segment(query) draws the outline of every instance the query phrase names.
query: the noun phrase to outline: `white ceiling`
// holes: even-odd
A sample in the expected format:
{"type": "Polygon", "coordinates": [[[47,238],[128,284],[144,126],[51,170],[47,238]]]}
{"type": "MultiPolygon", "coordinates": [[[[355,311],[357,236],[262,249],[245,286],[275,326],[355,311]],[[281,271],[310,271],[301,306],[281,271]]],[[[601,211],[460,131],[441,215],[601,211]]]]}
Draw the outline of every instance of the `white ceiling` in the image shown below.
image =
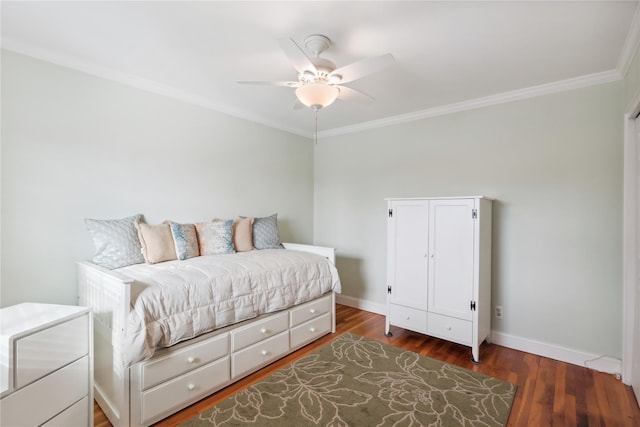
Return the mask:
{"type": "Polygon", "coordinates": [[[296,80],[297,75],[276,39],[290,36],[302,46],[306,35],[318,33],[328,36],[334,44],[322,55],[339,66],[372,56],[390,53],[396,58],[393,65],[348,85],[371,95],[377,100],[371,104],[338,101],[317,114],[321,136],[418,116],[500,94],[505,98],[539,86],[568,80],[577,84],[620,79],[635,44],[638,1],[565,1],[432,2],[428,1],[344,2],[241,2],[153,2],[23,2],[1,1],[1,31],[3,47],[201,105],[306,136],[313,135],[314,117],[312,109],[293,110],[294,88],[236,84],[236,80],[296,80]]]}

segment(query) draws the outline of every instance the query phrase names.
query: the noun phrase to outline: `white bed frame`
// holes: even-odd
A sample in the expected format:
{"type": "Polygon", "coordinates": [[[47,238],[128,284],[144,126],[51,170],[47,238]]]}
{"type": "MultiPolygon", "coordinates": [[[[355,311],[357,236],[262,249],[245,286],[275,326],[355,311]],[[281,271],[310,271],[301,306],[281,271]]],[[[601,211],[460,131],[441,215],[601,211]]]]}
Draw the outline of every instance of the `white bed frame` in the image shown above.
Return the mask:
{"type": "MultiPolygon", "coordinates": [[[[124,331],[130,308],[130,290],[133,280],[123,275],[88,262],[78,262],[79,305],[91,307],[94,315],[94,375],[95,399],[114,427],[134,427],[150,425],[229,385],[328,333],[335,333],[335,296],[333,292],[305,304],[226,327],[158,351],[152,358],[125,368],[122,363],[124,331]]],[[[285,249],[306,251],[324,256],[335,264],[334,248],[284,243],[285,249]]]]}

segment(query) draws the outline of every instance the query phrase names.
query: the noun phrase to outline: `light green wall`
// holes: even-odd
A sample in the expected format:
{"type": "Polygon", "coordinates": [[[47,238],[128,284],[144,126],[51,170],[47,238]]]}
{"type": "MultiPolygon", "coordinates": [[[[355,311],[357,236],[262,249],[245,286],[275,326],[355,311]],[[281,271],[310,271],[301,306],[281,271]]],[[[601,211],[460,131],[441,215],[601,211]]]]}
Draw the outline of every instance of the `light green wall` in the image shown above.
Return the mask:
{"type": "Polygon", "coordinates": [[[279,213],[282,239],[336,247],[344,294],[382,304],[385,300],[385,197],[483,195],[494,198],[493,302],[504,306],[504,320],[493,322],[493,330],[591,353],[620,356],[621,332],[622,112],[631,88],[639,89],[638,54],[625,81],[557,94],[348,135],[323,138],[313,147],[307,139],[12,53],[2,51],[2,101],[1,204],[2,274],[0,306],[26,301],[74,303],[77,296],[74,261],[90,257],[93,248],[84,228],[83,218],[117,218],[141,212],[151,224],[168,219],[187,222],[210,218],[279,213]]]}
{"type": "Polygon", "coordinates": [[[621,352],[622,270],[621,252],[622,214],[622,81],[352,134],[321,138],[315,149],[315,173],[314,242],[336,247],[344,295],[382,304],[385,300],[386,197],[458,196],[479,195],[495,198],[493,221],[493,303],[504,306],[504,319],[493,323],[491,329],[519,337],[592,353],[619,357],[621,352]]]}
{"type": "Polygon", "coordinates": [[[262,216],[278,212],[282,240],[312,243],[313,187],[313,148],[310,140],[102,79],[13,53],[2,51],[2,97],[1,216],[2,260],[1,305],[6,306],[25,301],[74,304],[77,296],[75,262],[92,256],[93,246],[83,224],[83,218],[117,218],[142,212],[150,224],[167,220],[190,222],[243,215],[262,216]]]}
{"type": "Polygon", "coordinates": [[[632,105],[640,96],[640,44],[639,44],[632,59],[629,69],[624,77],[624,105],[626,109],[625,112],[627,112],[636,106],[632,105]]]}

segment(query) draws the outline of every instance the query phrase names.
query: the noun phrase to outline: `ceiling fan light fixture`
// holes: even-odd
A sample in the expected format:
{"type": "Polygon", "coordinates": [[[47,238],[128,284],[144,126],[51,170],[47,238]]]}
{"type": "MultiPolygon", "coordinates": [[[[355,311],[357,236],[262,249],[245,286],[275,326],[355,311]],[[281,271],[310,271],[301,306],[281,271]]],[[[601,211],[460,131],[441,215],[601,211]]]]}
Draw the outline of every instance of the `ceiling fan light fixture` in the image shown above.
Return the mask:
{"type": "Polygon", "coordinates": [[[314,82],[303,85],[296,89],[296,97],[306,106],[317,110],[331,105],[337,98],[339,94],[339,89],[326,83],[318,82],[314,82]]]}
{"type": "Polygon", "coordinates": [[[333,84],[337,84],[341,83],[342,79],[342,76],[339,74],[329,74],[328,79],[329,83],[333,84]]]}

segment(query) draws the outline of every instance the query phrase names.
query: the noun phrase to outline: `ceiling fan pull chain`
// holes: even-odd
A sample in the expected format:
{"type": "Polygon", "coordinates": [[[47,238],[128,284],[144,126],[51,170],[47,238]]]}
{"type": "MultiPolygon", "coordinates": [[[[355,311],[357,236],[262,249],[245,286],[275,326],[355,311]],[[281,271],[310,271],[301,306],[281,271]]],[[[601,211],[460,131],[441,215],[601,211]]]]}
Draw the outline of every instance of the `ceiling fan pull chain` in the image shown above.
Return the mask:
{"type": "Polygon", "coordinates": [[[317,120],[318,112],[318,108],[314,108],[315,114],[315,125],[314,140],[314,144],[317,145],[317,135],[318,129],[317,120]]]}

